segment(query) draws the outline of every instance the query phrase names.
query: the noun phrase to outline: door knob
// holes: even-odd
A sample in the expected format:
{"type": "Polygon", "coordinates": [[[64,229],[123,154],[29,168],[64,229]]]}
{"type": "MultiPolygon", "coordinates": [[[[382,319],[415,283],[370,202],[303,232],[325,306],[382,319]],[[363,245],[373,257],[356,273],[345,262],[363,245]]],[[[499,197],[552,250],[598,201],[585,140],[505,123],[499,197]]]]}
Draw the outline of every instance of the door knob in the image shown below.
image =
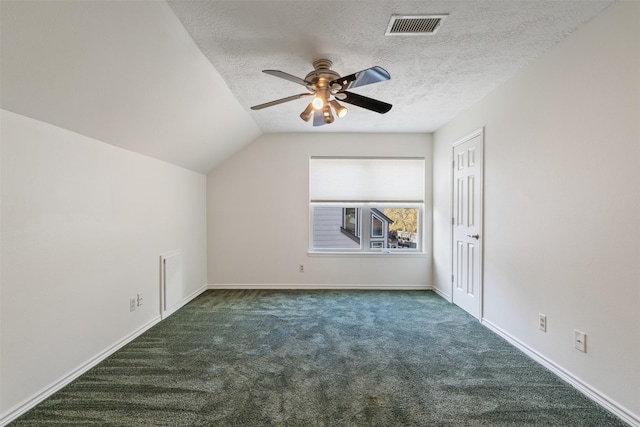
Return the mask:
{"type": "Polygon", "coordinates": [[[479,234],[475,234],[473,235],[466,235],[469,237],[476,239],[476,240],[479,239],[479,234]]]}

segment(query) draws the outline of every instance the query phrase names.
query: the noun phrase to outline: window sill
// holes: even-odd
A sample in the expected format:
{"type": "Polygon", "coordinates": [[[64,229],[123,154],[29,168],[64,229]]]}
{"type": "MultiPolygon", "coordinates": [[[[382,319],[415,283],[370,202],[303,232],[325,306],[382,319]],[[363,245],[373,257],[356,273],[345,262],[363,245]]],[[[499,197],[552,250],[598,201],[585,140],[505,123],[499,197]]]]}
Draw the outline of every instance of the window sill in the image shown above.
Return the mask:
{"type": "Polygon", "coordinates": [[[380,257],[399,258],[426,258],[430,255],[425,252],[356,252],[358,251],[350,252],[341,252],[319,251],[308,251],[308,256],[313,257],[328,257],[347,258],[351,257],[358,258],[380,257]]]}

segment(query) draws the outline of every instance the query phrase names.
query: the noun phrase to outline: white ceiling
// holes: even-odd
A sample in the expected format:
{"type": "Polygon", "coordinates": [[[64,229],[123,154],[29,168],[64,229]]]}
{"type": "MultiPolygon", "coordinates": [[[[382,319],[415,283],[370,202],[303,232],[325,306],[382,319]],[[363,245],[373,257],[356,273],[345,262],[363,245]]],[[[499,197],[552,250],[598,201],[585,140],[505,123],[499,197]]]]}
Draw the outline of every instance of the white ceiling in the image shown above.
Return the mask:
{"type": "Polygon", "coordinates": [[[1,0],[1,97],[1,107],[105,142],[205,173],[264,132],[433,132],[587,21],[604,10],[614,0],[504,1],[348,1],[305,0],[291,1],[156,1],[74,0],[27,1],[1,0]],[[323,57],[334,61],[334,70],[343,75],[378,65],[388,70],[392,80],[358,88],[352,91],[394,104],[385,116],[349,105],[349,114],[332,124],[315,128],[297,117],[307,103],[301,99],[255,112],[250,106],[306,91],[302,86],[261,73],[262,69],[278,69],[303,78],[312,68],[311,61],[323,57]],[[384,35],[391,14],[434,14],[449,14],[437,35],[422,37],[389,37],[384,35]]]}
{"type": "Polygon", "coordinates": [[[400,1],[376,0],[354,1],[207,1],[171,0],[170,5],[200,48],[222,76],[242,106],[248,111],[264,132],[433,132],[525,66],[578,27],[605,9],[612,1],[516,1],[512,0],[470,1],[400,1]],[[343,76],[378,64],[391,74],[391,81],[354,89],[353,92],[394,104],[391,112],[381,115],[351,106],[348,115],[330,125],[316,128],[297,117],[310,101],[303,99],[257,111],[248,110],[250,106],[304,92],[304,87],[261,73],[262,69],[278,69],[303,78],[312,69],[312,61],[324,57],[333,61],[335,70],[343,76]],[[449,14],[437,34],[429,36],[384,36],[392,14],[449,14]]]}
{"type": "Polygon", "coordinates": [[[1,56],[1,105],[3,109],[55,125],[104,142],[166,161],[205,174],[229,156],[259,136],[261,132],[254,121],[237,101],[211,63],[204,57],[165,1],[114,1],[86,0],[20,1],[1,0],[0,52],[1,56]]]}

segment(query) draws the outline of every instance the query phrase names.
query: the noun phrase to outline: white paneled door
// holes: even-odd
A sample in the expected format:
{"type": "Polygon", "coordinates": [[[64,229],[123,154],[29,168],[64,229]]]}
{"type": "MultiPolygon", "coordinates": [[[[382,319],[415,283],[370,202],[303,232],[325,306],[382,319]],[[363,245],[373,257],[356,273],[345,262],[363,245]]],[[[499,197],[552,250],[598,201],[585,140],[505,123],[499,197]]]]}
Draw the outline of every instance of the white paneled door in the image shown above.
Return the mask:
{"type": "Polygon", "coordinates": [[[479,130],[453,144],[452,233],[452,298],[453,302],[475,317],[481,320],[482,312],[482,223],[483,155],[483,131],[479,130]]]}

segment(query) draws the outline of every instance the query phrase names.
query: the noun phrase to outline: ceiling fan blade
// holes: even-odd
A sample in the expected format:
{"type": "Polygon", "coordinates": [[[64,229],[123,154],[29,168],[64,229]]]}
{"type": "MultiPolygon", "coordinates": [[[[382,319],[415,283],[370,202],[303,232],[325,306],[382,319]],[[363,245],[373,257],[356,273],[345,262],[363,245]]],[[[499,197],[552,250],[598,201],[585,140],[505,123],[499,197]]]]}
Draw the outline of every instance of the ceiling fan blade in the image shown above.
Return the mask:
{"type": "Polygon", "coordinates": [[[279,70],[263,70],[264,73],[277,77],[296,83],[304,86],[311,85],[311,82],[279,70]]]}
{"type": "Polygon", "coordinates": [[[341,86],[341,91],[357,87],[375,83],[383,81],[390,80],[390,74],[384,69],[378,66],[375,66],[347,76],[341,77],[330,82],[330,85],[337,84],[341,86]]]}
{"type": "Polygon", "coordinates": [[[322,112],[317,110],[314,110],[313,115],[313,126],[320,126],[325,125],[325,121],[322,112]]]}
{"type": "Polygon", "coordinates": [[[389,111],[392,107],[392,105],[375,99],[370,98],[350,92],[339,92],[347,96],[343,98],[341,96],[341,101],[367,109],[373,111],[383,114],[389,111]]]}
{"type": "Polygon", "coordinates": [[[295,95],[288,97],[261,104],[254,106],[251,107],[252,110],[258,110],[276,105],[294,100],[304,97],[314,95],[311,93],[303,93],[301,94],[295,95]]]}

